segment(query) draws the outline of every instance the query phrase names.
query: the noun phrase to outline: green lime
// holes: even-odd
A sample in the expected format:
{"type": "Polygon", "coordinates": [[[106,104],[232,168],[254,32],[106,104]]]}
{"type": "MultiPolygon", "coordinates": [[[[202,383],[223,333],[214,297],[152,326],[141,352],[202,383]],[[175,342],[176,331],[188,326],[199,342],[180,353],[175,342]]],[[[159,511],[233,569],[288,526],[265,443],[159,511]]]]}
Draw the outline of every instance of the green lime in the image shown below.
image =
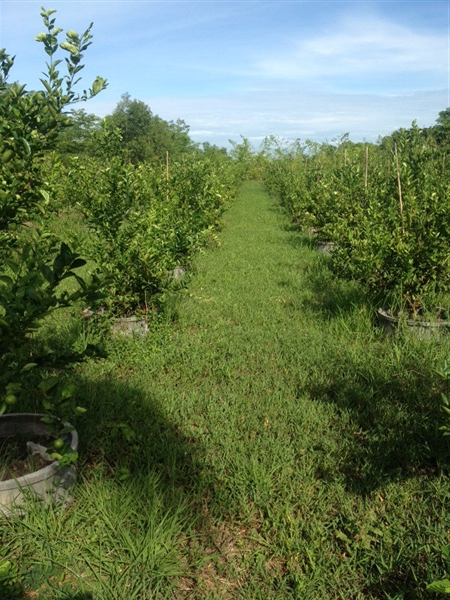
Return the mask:
{"type": "Polygon", "coordinates": [[[9,393],[11,394],[7,394],[4,400],[5,404],[9,406],[16,404],[17,400],[17,396],[13,394],[9,393]]]}
{"type": "Polygon", "coordinates": [[[65,444],[64,440],[60,438],[59,438],[55,440],[54,439],[53,445],[56,450],[59,450],[63,448],[65,444]]]}

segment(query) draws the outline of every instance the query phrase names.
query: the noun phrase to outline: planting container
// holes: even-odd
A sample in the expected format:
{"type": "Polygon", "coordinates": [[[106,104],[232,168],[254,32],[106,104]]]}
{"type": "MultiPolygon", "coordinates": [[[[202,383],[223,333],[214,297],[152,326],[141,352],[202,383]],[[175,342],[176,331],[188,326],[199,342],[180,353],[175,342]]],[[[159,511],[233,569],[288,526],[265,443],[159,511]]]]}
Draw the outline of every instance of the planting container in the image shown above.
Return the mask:
{"type": "Polygon", "coordinates": [[[320,253],[325,254],[331,254],[334,249],[335,245],[335,243],[331,241],[317,241],[317,248],[320,253]]]}
{"type": "Polygon", "coordinates": [[[391,336],[398,330],[400,323],[404,323],[406,329],[416,336],[426,338],[435,337],[447,334],[450,332],[450,321],[444,320],[429,321],[418,319],[414,319],[402,318],[396,315],[391,314],[389,310],[381,308],[377,312],[379,324],[383,329],[387,336],[391,336]]]}
{"type": "MultiPolygon", "coordinates": [[[[24,504],[25,496],[30,493],[47,502],[70,502],[69,489],[76,480],[77,473],[75,465],[60,467],[59,461],[53,461],[46,466],[26,475],[17,478],[0,481],[0,514],[8,516],[14,506],[20,506],[24,504]]],[[[8,439],[14,438],[25,442],[32,441],[44,437],[49,434],[46,424],[41,421],[42,415],[27,413],[20,413],[16,414],[8,414],[0,416],[0,446],[8,439]]],[[[72,451],[76,452],[78,448],[78,433],[74,430],[67,434],[67,440],[72,451]]],[[[71,427],[66,422],[65,427],[71,427]]]]}
{"type": "Polygon", "coordinates": [[[112,325],[112,333],[118,335],[128,336],[137,335],[144,336],[148,334],[149,330],[147,322],[145,319],[137,317],[122,317],[114,320],[114,322],[112,325]]]}
{"type": "Polygon", "coordinates": [[[169,280],[176,281],[180,281],[185,278],[186,275],[188,271],[188,266],[186,265],[179,265],[174,268],[169,274],[169,280]]]}

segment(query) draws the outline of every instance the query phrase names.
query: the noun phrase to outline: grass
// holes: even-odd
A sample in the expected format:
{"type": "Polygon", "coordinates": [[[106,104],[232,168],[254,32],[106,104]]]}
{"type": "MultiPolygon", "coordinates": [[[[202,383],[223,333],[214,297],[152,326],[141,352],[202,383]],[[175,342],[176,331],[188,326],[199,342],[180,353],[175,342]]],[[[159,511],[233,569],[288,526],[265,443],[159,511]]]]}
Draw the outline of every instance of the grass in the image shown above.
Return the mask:
{"type": "MultiPolygon", "coordinates": [[[[89,409],[79,426],[81,463],[73,504],[65,512],[33,505],[25,516],[0,524],[0,555],[14,562],[15,597],[88,600],[167,598],[244,599],[293,598],[306,599],[427,598],[426,584],[444,575],[440,548],[449,541],[449,445],[439,431],[441,382],[434,369],[441,368],[449,353],[449,340],[418,340],[408,335],[386,339],[374,325],[374,310],[357,285],[335,279],[329,268],[329,257],[319,254],[311,241],[292,225],[258,182],[248,182],[227,214],[219,245],[199,255],[186,288],[171,302],[170,320],[154,323],[150,337],[108,340],[108,359],[89,361],[74,372],[81,404],[89,409]]],[[[68,324],[61,319],[52,329],[67,331],[68,324]]]]}

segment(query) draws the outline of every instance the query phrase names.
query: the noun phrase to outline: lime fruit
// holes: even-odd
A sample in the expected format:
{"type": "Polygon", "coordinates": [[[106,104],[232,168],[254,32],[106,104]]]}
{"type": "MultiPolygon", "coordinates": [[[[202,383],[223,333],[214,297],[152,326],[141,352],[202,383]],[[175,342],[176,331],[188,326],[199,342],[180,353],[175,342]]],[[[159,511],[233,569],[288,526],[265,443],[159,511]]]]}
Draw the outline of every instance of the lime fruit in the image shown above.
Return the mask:
{"type": "Polygon", "coordinates": [[[53,445],[56,450],[59,450],[63,448],[65,444],[64,440],[60,438],[59,438],[55,440],[54,439],[53,445]]]}
{"type": "Polygon", "coordinates": [[[16,404],[17,400],[17,396],[13,394],[9,393],[11,394],[7,394],[4,400],[5,404],[9,406],[16,404]]]}

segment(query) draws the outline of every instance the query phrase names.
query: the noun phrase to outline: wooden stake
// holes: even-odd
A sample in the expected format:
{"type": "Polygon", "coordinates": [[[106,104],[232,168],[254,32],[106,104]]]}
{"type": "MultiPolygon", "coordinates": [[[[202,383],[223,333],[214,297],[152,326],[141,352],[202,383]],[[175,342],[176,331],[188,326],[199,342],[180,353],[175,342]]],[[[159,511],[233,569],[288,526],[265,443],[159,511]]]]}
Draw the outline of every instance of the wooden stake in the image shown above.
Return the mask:
{"type": "Polygon", "coordinates": [[[368,157],[369,155],[368,150],[368,146],[366,146],[365,151],[365,189],[367,192],[368,182],[368,157]]]}
{"type": "Polygon", "coordinates": [[[403,203],[402,194],[401,181],[399,167],[398,156],[397,145],[395,142],[394,149],[395,161],[396,165],[397,177],[399,200],[400,211],[402,226],[402,234],[404,237],[405,233],[403,215],[403,203]]]}
{"type": "Polygon", "coordinates": [[[166,151],[166,201],[170,200],[169,199],[169,153],[170,152],[166,151]]]}

